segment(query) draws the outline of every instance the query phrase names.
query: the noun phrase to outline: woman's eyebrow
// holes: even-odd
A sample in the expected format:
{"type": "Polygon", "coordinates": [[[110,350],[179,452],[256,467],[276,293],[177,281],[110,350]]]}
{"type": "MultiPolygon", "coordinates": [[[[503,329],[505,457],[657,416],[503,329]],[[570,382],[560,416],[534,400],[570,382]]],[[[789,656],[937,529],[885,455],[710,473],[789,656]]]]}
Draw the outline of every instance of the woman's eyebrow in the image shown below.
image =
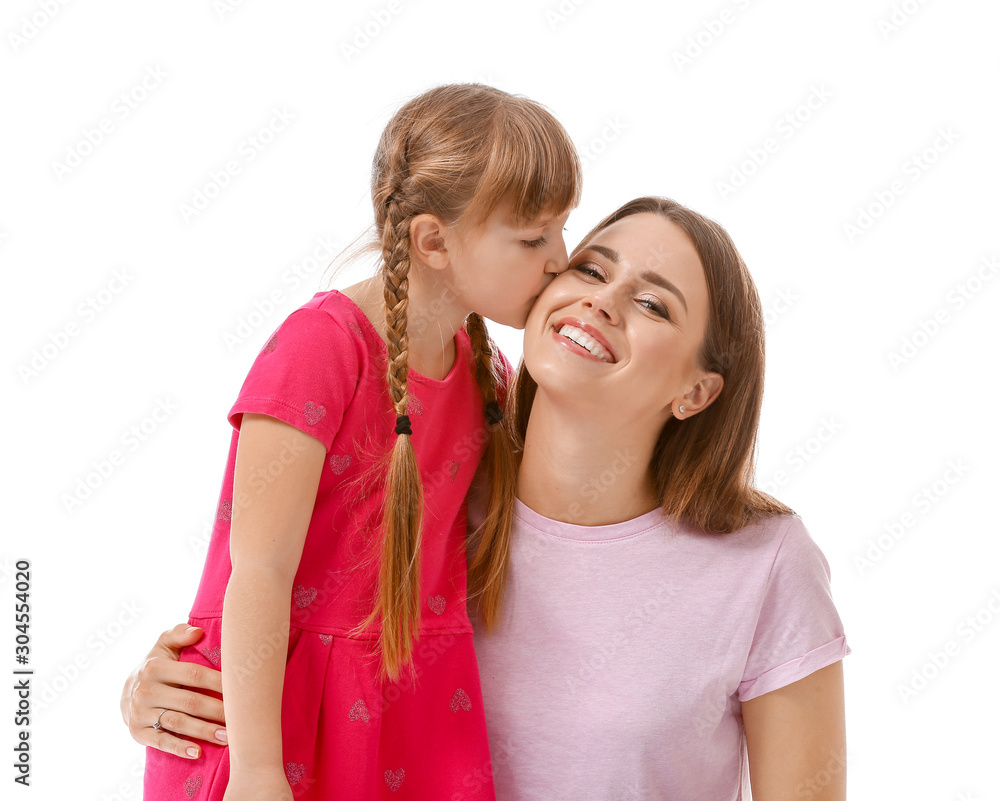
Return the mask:
{"type": "Polygon", "coordinates": [[[657,273],[652,271],[645,271],[640,275],[644,280],[667,290],[675,294],[683,305],[685,312],[687,312],[688,308],[684,297],[680,290],[671,282],[657,273]]]}
{"type": "Polygon", "coordinates": [[[600,245],[592,244],[585,247],[588,249],[595,251],[611,261],[615,264],[620,264],[621,259],[618,252],[610,248],[600,245]]]}
{"type": "MultiPolygon", "coordinates": [[[[682,304],[686,313],[688,310],[686,300],[680,290],[671,282],[656,272],[647,270],[643,272],[640,276],[643,280],[667,290],[675,294],[682,304]]],[[[597,252],[617,265],[621,263],[621,256],[617,251],[608,247],[602,245],[592,244],[585,248],[597,252]]]]}

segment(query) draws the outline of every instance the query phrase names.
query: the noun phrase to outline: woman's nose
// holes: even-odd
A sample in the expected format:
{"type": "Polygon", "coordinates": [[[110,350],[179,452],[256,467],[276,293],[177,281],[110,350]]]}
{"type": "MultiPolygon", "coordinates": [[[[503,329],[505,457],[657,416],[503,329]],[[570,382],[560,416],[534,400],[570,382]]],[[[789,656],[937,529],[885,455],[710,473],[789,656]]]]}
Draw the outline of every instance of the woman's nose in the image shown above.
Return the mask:
{"type": "Polygon", "coordinates": [[[589,309],[605,319],[612,325],[617,325],[619,321],[618,310],[610,293],[598,291],[583,299],[583,303],[584,307],[589,309]]]}

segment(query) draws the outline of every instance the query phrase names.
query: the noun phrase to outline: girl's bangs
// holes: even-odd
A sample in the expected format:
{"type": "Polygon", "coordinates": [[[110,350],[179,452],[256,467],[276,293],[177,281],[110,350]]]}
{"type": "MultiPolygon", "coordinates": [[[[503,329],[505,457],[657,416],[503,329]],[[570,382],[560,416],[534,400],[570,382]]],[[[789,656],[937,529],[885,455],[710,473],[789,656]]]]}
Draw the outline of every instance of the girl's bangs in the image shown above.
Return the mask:
{"type": "Polygon", "coordinates": [[[576,207],[580,201],[582,186],[582,168],[576,149],[566,133],[557,122],[543,111],[529,105],[518,114],[508,113],[498,123],[492,143],[492,151],[475,199],[470,206],[469,215],[475,224],[481,224],[505,201],[510,204],[510,213],[516,223],[533,221],[545,212],[557,214],[576,207]]]}

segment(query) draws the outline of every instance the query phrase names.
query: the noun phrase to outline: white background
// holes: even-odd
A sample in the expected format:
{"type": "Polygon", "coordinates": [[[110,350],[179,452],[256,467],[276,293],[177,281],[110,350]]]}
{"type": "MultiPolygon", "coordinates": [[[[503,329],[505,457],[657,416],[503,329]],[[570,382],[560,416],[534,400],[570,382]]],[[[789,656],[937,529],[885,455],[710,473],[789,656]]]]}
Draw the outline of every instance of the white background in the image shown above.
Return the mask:
{"type": "MultiPolygon", "coordinates": [[[[16,0],[1,15],[0,261],[3,273],[5,439],[0,662],[13,668],[13,562],[30,558],[34,684],[32,788],[11,793],[14,693],[3,692],[3,795],[14,798],[138,799],[142,754],[119,721],[118,697],[124,679],[162,630],[185,618],[197,584],[231,434],[225,417],[253,358],[281,319],[327,284],[329,256],[308,260],[322,240],[347,245],[369,223],[368,175],[378,133],[398,104],[439,82],[483,81],[546,103],[564,123],[586,159],[584,202],[570,217],[568,239],[573,244],[603,215],[635,195],[666,194],[720,221],[730,231],[755,276],[768,316],[767,393],[759,441],[758,480],[800,513],[831,564],[834,593],[853,653],[846,659],[849,787],[853,798],[1000,799],[996,770],[1000,633],[1000,554],[995,517],[997,281],[998,233],[998,5],[988,2],[646,2],[480,3],[415,0],[368,3],[68,3],[16,0]],[[233,159],[241,169],[202,211],[185,219],[182,210],[233,159]],[[273,136],[260,135],[278,110],[294,118],[273,136]],[[82,501],[66,504],[87,475],[98,486],[82,501]],[[123,458],[105,479],[94,471],[117,449],[123,458]],[[157,424],[150,417],[158,403],[175,410],[157,424]]],[[[491,328],[513,360],[521,350],[517,333],[491,328]]]]}

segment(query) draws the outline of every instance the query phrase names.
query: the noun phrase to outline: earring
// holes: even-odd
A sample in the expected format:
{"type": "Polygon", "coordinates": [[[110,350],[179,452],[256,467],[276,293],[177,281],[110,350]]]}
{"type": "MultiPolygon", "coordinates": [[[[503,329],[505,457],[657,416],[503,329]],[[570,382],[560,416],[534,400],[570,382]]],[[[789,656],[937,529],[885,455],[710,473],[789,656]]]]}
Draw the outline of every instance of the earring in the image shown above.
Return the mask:
{"type": "Polygon", "coordinates": [[[684,413],[685,409],[683,405],[679,407],[679,411],[680,413],[684,413]]]}

